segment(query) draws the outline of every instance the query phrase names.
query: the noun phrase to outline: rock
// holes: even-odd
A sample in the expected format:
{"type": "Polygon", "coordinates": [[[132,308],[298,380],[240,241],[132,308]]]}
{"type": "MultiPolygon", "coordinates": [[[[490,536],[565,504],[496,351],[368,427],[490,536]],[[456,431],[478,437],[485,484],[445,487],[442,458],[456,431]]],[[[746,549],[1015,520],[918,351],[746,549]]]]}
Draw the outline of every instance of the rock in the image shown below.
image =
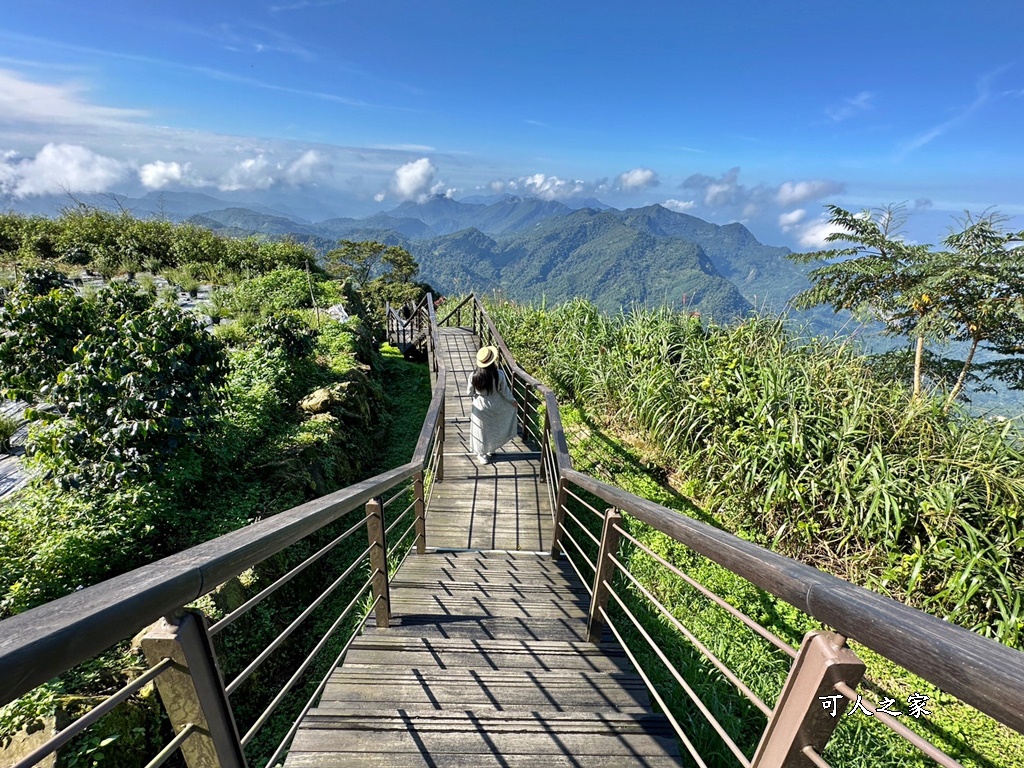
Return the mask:
{"type": "Polygon", "coordinates": [[[299,404],[300,409],[308,413],[315,414],[327,413],[332,406],[341,404],[343,400],[341,393],[339,389],[340,385],[333,385],[316,390],[302,399],[299,404]]]}
{"type": "MultiPolygon", "coordinates": [[[[59,731],[54,717],[44,716],[26,725],[23,730],[19,731],[13,735],[9,742],[5,743],[0,742],[0,764],[9,766],[15,764],[46,742],[59,731]]],[[[52,754],[35,764],[44,768],[53,768],[56,764],[56,754],[52,754]]]]}

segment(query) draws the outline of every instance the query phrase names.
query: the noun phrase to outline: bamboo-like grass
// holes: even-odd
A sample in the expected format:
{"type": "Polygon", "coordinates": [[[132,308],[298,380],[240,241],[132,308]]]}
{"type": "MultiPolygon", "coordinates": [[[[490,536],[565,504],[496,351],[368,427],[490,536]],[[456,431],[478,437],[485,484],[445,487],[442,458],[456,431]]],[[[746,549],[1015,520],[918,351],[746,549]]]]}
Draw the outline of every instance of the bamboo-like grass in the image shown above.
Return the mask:
{"type": "Polygon", "coordinates": [[[571,401],[584,404],[591,415],[631,426],[654,445],[664,464],[683,480],[684,490],[728,527],[768,546],[1019,648],[1024,627],[1024,526],[1020,520],[1024,493],[1024,455],[1016,424],[974,418],[963,412],[944,415],[939,397],[914,400],[900,383],[880,379],[852,345],[834,340],[798,338],[780,317],[757,317],[725,327],[703,324],[701,319],[659,308],[606,317],[588,302],[576,301],[547,311],[508,303],[492,306],[492,314],[514,350],[533,350],[523,359],[571,401]]]}
{"type": "MultiPolygon", "coordinates": [[[[1019,520],[1024,468],[1016,425],[951,414],[927,398],[914,402],[901,385],[881,379],[848,342],[800,339],[778,318],[756,318],[728,327],[704,326],[700,319],[659,309],[607,317],[583,301],[552,309],[496,304],[489,310],[519,361],[558,390],[575,467],[644,496],[1020,648],[1022,637],[1022,531],[1019,520]]],[[[929,696],[930,716],[902,721],[970,768],[1024,768],[1024,738],[871,651],[851,643],[868,668],[863,687],[875,701],[888,696],[904,703],[914,693],[929,696]]],[[[622,557],[638,580],[765,701],[773,704],[783,684],[787,665],[780,654],[643,553],[627,548],[622,557]]],[[[766,721],[659,613],[645,609],[645,600],[620,581],[630,608],[747,756],[751,757],[766,721]]],[[[696,553],[627,517],[626,524],[640,541],[795,646],[806,631],[819,628],[813,620],[696,553]]],[[[843,716],[824,756],[835,766],[925,766],[933,764],[903,740],[863,714],[843,716]]],[[[738,762],[636,633],[626,631],[626,640],[709,766],[733,766],[738,762]]],[[[590,559],[597,555],[586,536],[577,536],[590,559]]],[[[580,516],[597,534],[599,521],[580,516]]]]}

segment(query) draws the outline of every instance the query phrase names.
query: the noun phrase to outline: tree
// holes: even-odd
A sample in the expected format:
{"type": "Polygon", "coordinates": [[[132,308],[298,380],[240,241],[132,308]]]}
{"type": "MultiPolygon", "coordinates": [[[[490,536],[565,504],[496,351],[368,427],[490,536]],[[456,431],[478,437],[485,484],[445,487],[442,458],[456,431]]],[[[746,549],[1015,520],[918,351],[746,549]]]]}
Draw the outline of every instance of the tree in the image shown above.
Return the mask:
{"type": "Polygon", "coordinates": [[[793,298],[794,307],[802,309],[828,303],[837,312],[843,309],[883,322],[889,335],[911,335],[915,337],[913,389],[915,397],[921,390],[925,338],[930,329],[929,319],[934,309],[931,295],[921,289],[922,280],[929,272],[932,256],[927,245],[908,244],[899,233],[906,219],[902,206],[890,206],[854,214],[834,205],[828,207],[831,225],[839,229],[826,238],[827,242],[847,242],[851,246],[790,255],[792,260],[802,263],[827,262],[809,273],[812,287],[793,298]]]}
{"type": "Polygon", "coordinates": [[[326,268],[329,273],[342,279],[352,279],[358,287],[364,287],[374,279],[385,277],[394,282],[411,282],[418,272],[418,264],[407,250],[398,246],[391,246],[375,241],[358,242],[341,240],[338,248],[329,251],[325,257],[326,268]]]}
{"type": "Polygon", "coordinates": [[[983,348],[997,355],[996,359],[984,362],[977,366],[1017,389],[1024,388],[1024,246],[1024,231],[1012,232],[1000,228],[1006,218],[992,213],[975,218],[968,213],[959,223],[962,229],[949,235],[943,242],[950,250],[938,256],[935,270],[928,276],[926,288],[934,293],[935,308],[946,336],[953,341],[965,342],[970,346],[959,375],[946,400],[947,411],[962,391],[979,349],[983,348]]]}
{"type": "Polygon", "coordinates": [[[424,286],[414,281],[419,269],[418,263],[406,249],[373,241],[358,242],[339,240],[339,247],[326,254],[325,265],[328,272],[336,277],[349,281],[358,289],[371,317],[379,323],[386,304],[399,305],[418,300],[425,294],[424,286]]]}
{"type": "Polygon", "coordinates": [[[915,338],[913,395],[920,395],[926,339],[966,343],[967,351],[964,361],[938,360],[942,365],[956,364],[958,368],[944,405],[947,411],[962,392],[974,367],[1006,382],[1013,388],[1024,389],[1024,233],[1003,230],[1005,219],[997,214],[966,216],[944,241],[947,250],[933,253],[928,246],[907,244],[898,233],[904,219],[902,208],[893,206],[855,214],[830,205],[831,224],[840,229],[826,239],[852,243],[851,247],[791,255],[800,262],[828,262],[808,273],[813,285],[793,301],[799,309],[822,304],[863,313],[886,324],[887,332],[915,338]],[[983,348],[996,357],[976,364],[976,355],[983,348]]]}

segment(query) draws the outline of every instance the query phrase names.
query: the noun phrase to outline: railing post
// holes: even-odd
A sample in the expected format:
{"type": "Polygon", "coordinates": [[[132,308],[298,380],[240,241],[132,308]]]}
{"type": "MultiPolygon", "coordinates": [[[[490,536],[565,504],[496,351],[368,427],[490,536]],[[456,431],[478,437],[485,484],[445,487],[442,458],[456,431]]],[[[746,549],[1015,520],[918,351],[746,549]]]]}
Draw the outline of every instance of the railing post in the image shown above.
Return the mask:
{"type": "Polygon", "coordinates": [[[391,608],[390,601],[385,526],[383,516],[383,506],[380,499],[373,499],[365,504],[368,538],[370,546],[370,563],[372,571],[372,589],[376,604],[375,613],[377,627],[387,629],[390,625],[391,608]]]}
{"type": "Polygon", "coordinates": [[[608,581],[612,578],[614,566],[611,559],[617,553],[621,535],[616,528],[622,521],[622,516],[615,508],[608,508],[605,513],[596,568],[592,599],[588,618],[587,635],[588,642],[599,643],[603,630],[604,620],[601,615],[601,610],[606,609],[609,597],[608,581]]]}
{"type": "Polygon", "coordinates": [[[556,503],[556,507],[553,511],[553,527],[551,553],[552,558],[558,558],[562,552],[561,543],[562,529],[564,525],[565,513],[565,509],[567,501],[567,495],[566,482],[564,478],[558,477],[558,490],[556,503]]]}
{"type": "Polygon", "coordinates": [[[425,550],[426,546],[425,541],[426,534],[425,529],[425,505],[424,482],[424,474],[422,470],[416,473],[414,480],[415,508],[416,548],[416,553],[419,555],[425,554],[425,550]]]}
{"type": "Polygon", "coordinates": [[[550,432],[550,421],[546,412],[543,424],[540,451],[540,482],[546,482],[547,478],[547,468],[546,453],[548,448],[550,432]]]}
{"type": "Polygon", "coordinates": [[[154,625],[141,641],[141,648],[150,666],[170,657],[175,664],[156,678],[156,686],[175,733],[192,723],[196,729],[180,746],[188,768],[245,768],[246,763],[237,728],[207,628],[205,616],[197,610],[187,610],[171,620],[165,619],[154,625]]]}
{"type": "Polygon", "coordinates": [[[791,669],[783,690],[752,761],[752,768],[800,768],[813,764],[804,751],[811,747],[820,755],[836,727],[849,701],[834,691],[835,684],[842,681],[854,689],[863,677],[865,666],[839,635],[823,632],[810,632],[804,637],[798,656],[791,669]]]}

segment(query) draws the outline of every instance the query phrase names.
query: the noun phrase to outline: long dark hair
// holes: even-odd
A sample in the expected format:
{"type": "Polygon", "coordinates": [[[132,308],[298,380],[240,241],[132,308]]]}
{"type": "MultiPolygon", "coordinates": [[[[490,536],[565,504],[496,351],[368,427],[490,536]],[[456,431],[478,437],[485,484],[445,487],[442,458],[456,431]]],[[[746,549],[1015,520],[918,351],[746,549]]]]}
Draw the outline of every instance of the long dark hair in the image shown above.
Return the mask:
{"type": "Polygon", "coordinates": [[[483,368],[477,367],[472,374],[471,381],[473,388],[479,393],[489,395],[497,389],[499,379],[497,365],[493,364],[483,368]]]}

